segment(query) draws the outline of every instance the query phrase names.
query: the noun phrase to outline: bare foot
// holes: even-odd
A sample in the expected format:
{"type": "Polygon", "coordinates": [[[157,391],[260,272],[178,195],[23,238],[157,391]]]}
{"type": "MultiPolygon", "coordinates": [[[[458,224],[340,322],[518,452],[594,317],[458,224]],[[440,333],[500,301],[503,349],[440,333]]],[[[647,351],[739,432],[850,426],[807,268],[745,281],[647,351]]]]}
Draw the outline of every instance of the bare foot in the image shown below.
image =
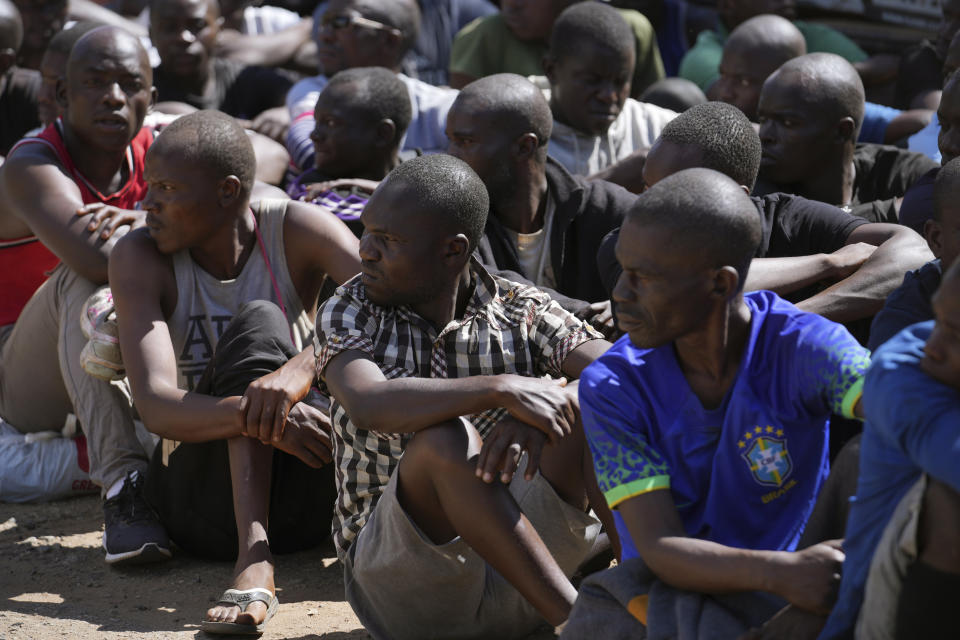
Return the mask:
{"type": "MultiPolygon", "coordinates": [[[[241,590],[256,588],[267,588],[271,593],[275,592],[273,561],[267,550],[265,558],[263,553],[256,554],[257,557],[239,558],[236,567],[235,576],[230,588],[241,590]]],[[[243,613],[238,605],[218,605],[211,608],[207,611],[207,620],[219,622],[235,622],[241,624],[257,625],[264,621],[267,611],[267,604],[257,601],[249,604],[243,613]]]]}

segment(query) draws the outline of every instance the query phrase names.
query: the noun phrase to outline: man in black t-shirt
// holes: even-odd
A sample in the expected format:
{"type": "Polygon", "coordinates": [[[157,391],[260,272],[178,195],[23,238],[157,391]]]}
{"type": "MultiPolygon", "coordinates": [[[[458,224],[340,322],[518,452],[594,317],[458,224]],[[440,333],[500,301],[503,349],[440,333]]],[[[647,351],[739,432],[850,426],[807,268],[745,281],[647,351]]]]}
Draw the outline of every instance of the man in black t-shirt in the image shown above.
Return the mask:
{"type": "Polygon", "coordinates": [[[0,0],[0,156],[5,156],[13,145],[27,132],[39,126],[37,110],[37,100],[41,82],[39,73],[33,70],[23,69],[16,66],[17,55],[23,41],[23,28],[19,10],[8,0],[0,0]]]}
{"type": "MultiPolygon", "coordinates": [[[[900,225],[871,223],[825,203],[781,193],[752,198],[763,221],[763,240],[750,268],[745,290],[768,289],[783,295],[791,294],[800,308],[843,322],[869,317],[881,307],[888,293],[898,286],[907,270],[918,267],[931,258],[921,236],[900,225]],[[825,285],[814,294],[808,295],[811,285],[825,285]]],[[[693,107],[668,124],[648,154],[643,173],[644,182],[649,186],[669,175],[686,168],[703,167],[720,171],[737,181],[748,193],[755,181],[761,153],[760,141],[750,122],[738,109],[724,103],[713,102],[693,107]]],[[[619,276],[620,269],[613,254],[617,231],[604,238],[598,257],[598,265],[609,292],[619,276]]]]}
{"type": "Polygon", "coordinates": [[[161,58],[161,64],[154,72],[154,85],[157,90],[159,102],[182,102],[199,109],[217,109],[241,120],[251,120],[266,110],[283,106],[286,93],[292,85],[291,78],[265,67],[244,67],[241,63],[213,57],[212,53],[218,30],[219,9],[216,0],[152,0],[150,10],[150,36],[161,58]]]}
{"type": "Polygon", "coordinates": [[[924,155],[884,146],[856,143],[864,112],[864,91],[859,76],[848,62],[833,54],[815,53],[790,60],[764,82],[758,106],[762,147],[760,182],[753,193],[760,195],[776,192],[792,193],[842,207],[873,222],[898,222],[899,201],[911,184],[937,165],[924,155]]]}

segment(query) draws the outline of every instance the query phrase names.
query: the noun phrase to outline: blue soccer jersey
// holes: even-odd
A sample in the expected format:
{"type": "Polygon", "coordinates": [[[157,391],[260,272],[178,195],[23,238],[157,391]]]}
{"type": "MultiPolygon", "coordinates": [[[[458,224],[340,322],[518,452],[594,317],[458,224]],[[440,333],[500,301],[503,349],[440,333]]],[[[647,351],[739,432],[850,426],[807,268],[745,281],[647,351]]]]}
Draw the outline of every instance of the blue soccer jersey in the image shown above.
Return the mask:
{"type": "Polygon", "coordinates": [[[686,381],[670,344],[654,349],[637,349],[625,335],[604,355],[584,370],[579,389],[584,426],[595,463],[598,482],[613,510],[623,544],[624,560],[638,554],[615,507],[625,500],[650,491],[670,489],[687,535],[742,549],[794,550],[828,471],[828,425],[831,412],[850,416],[859,397],[870,356],[842,326],[815,314],[803,312],[769,291],[744,294],[751,313],[750,333],[736,378],[718,408],[705,409],[686,381]]]}

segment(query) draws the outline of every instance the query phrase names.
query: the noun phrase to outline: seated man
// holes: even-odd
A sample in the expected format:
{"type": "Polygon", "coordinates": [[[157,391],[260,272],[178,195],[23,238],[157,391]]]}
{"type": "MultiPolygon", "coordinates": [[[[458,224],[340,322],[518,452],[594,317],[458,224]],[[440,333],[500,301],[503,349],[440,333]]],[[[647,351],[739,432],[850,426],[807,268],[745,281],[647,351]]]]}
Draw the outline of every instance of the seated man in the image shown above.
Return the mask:
{"type": "MultiPolygon", "coordinates": [[[[935,166],[914,183],[907,191],[904,197],[900,212],[900,222],[918,232],[923,234],[927,221],[934,217],[933,196],[934,183],[941,166],[944,166],[960,155],[960,99],[960,75],[953,73],[946,76],[937,112],[938,128],[936,135],[936,142],[939,152],[939,166],[935,166]]],[[[960,39],[958,37],[956,50],[960,55],[960,39]]]]}
{"type": "Polygon", "coordinates": [[[457,93],[449,88],[436,87],[399,73],[404,56],[416,40],[420,22],[420,11],[415,0],[331,0],[317,23],[317,44],[320,63],[320,75],[299,81],[288,94],[286,104],[292,121],[287,138],[287,146],[295,166],[305,170],[313,165],[313,145],[310,136],[315,127],[313,112],[318,96],[330,77],[342,70],[357,67],[381,66],[394,71],[407,87],[413,116],[400,150],[407,151],[439,152],[447,147],[444,129],[447,112],[457,93]]]}
{"type": "MultiPolygon", "coordinates": [[[[624,337],[585,371],[579,388],[584,424],[602,491],[614,512],[625,561],[613,570],[631,578],[637,586],[620,609],[603,607],[611,625],[623,625],[623,634],[603,632],[609,638],[634,637],[645,625],[652,637],[670,637],[698,622],[673,615],[669,599],[683,600],[693,594],[763,593],[705,601],[701,623],[717,625],[709,637],[738,637],[745,627],[768,618],[785,602],[816,613],[828,612],[843,556],[833,542],[795,551],[828,472],[828,438],[830,413],[859,416],[860,385],[870,356],[842,326],[797,309],[770,292],[742,293],[752,259],[762,238],[762,228],[748,197],[734,181],[709,169],[688,169],[663,179],[638,198],[622,228],[616,252],[624,270],[613,292],[624,337]],[[716,605],[738,614],[724,616],[710,612],[716,605]]],[[[586,582],[564,634],[579,638],[610,595],[602,591],[607,577],[600,574],[586,582]]]]}
{"type": "Polygon", "coordinates": [[[114,28],[100,27],[85,34],[72,49],[61,91],[64,114],[37,137],[24,139],[12,150],[0,173],[3,206],[0,210],[0,236],[6,245],[0,250],[3,299],[3,347],[0,356],[0,416],[23,431],[60,431],[68,414],[75,413],[87,438],[91,479],[102,488],[105,527],[103,542],[107,562],[140,562],[170,557],[169,540],[140,495],[148,461],[135,433],[128,392],[120,385],[111,385],[87,375],[80,366],[80,354],[87,341],[78,323],[87,298],[107,280],[107,261],[115,240],[111,235],[122,224],[143,225],[143,212],[133,210],[148,190],[142,176],[144,157],[154,134],[140,126],[154,98],[148,56],[136,38],[114,28]]]}
{"type": "MultiPolygon", "coordinates": [[[[789,293],[802,310],[817,313],[838,322],[870,317],[882,306],[886,296],[900,284],[905,271],[922,265],[930,256],[920,236],[899,225],[872,223],[824,203],[782,193],[750,197],[762,223],[762,239],[744,287],[746,291],[768,289],[785,296],[789,293]]],[[[669,123],[649,153],[642,174],[648,187],[682,169],[701,167],[718,171],[735,180],[748,194],[755,182],[762,146],[751,124],[739,110],[724,103],[714,102],[691,108],[669,123]]],[[[598,255],[598,261],[605,287],[611,292],[623,271],[614,254],[618,231],[604,239],[598,255]]]]}
{"type": "MultiPolygon", "coordinates": [[[[758,15],[747,20],[734,29],[724,45],[719,70],[719,77],[708,90],[711,98],[730,103],[741,109],[752,121],[756,121],[756,111],[761,89],[766,78],[788,60],[807,54],[806,44],[802,34],[793,23],[778,15],[758,15]]],[[[893,143],[918,131],[926,125],[931,115],[930,110],[919,110],[906,112],[865,101],[864,117],[858,138],[858,142],[893,143]]]]}
{"type": "Polygon", "coordinates": [[[890,80],[886,73],[878,75],[877,63],[881,60],[868,61],[868,55],[855,43],[837,30],[821,24],[796,20],[796,3],[792,1],[770,0],[723,0],[717,4],[719,23],[716,29],[702,31],[697,37],[696,42],[686,53],[680,64],[679,76],[695,82],[706,92],[719,76],[719,68],[725,43],[732,31],[746,20],[762,14],[776,14],[790,20],[804,36],[807,51],[832,53],[840,56],[856,66],[865,77],[882,81],[890,80]]]}
{"type": "Polygon", "coordinates": [[[758,115],[763,152],[757,195],[780,191],[840,206],[871,221],[897,223],[899,202],[908,188],[936,164],[924,155],[884,146],[856,143],[864,113],[863,85],[852,66],[841,58],[831,54],[816,53],[796,58],[786,63],[765,81],[759,98],[758,115]]]}
{"type": "Polygon", "coordinates": [[[12,0],[20,12],[23,24],[24,33],[22,45],[18,57],[18,65],[24,68],[38,70],[45,50],[50,39],[57,33],[63,29],[68,17],[68,0],[12,0]]]}
{"type": "Polygon", "coordinates": [[[332,470],[310,471],[330,460],[329,420],[303,400],[312,382],[311,318],[325,277],[341,283],[359,271],[356,240],[341,222],[307,204],[284,200],[266,200],[249,205],[254,171],[254,151],[242,128],[228,116],[213,110],[186,115],[167,127],[149,152],[144,175],[150,188],[143,201],[147,227],[122,238],[110,259],[110,281],[120,325],[120,343],[136,406],[147,428],[163,438],[153,457],[145,492],[173,539],[182,548],[200,557],[237,560],[232,585],[207,615],[202,628],[213,633],[250,633],[263,625],[275,608],[272,553],[311,548],[328,535],[334,493],[332,470]],[[276,424],[277,438],[269,439],[276,424]]]}
{"type": "MultiPolygon", "coordinates": [[[[450,65],[451,86],[461,88],[473,80],[498,73],[512,73],[525,76],[543,76],[543,59],[546,54],[555,21],[562,11],[579,0],[549,0],[537,2],[528,2],[520,0],[508,0],[502,3],[501,12],[467,25],[453,41],[450,65]]],[[[633,32],[635,47],[635,64],[632,77],[632,96],[637,97],[652,84],[664,78],[664,70],[653,26],[644,14],[631,9],[617,9],[633,32]]]]}
{"type": "Polygon", "coordinates": [[[23,41],[23,28],[19,12],[10,0],[0,0],[0,162],[14,144],[30,130],[39,126],[37,110],[41,82],[39,72],[32,70],[16,67],[17,54],[23,41]]]}
{"type": "Polygon", "coordinates": [[[579,427],[574,377],[610,345],[538,290],[491,276],[471,254],[481,239],[489,205],[485,186],[466,164],[447,155],[430,155],[401,163],[379,187],[361,215],[366,229],[360,243],[361,275],[342,287],[319,311],[316,338],[317,374],[331,392],[338,489],[334,537],[343,567],[347,599],[373,638],[422,638],[426,631],[442,629],[445,637],[522,638],[545,621],[558,626],[567,616],[576,594],[568,579],[589,553],[600,526],[587,512],[588,504],[609,521],[593,479],[590,458],[579,427]],[[523,449],[530,464],[514,476],[523,449]]]}
{"type": "Polygon", "coordinates": [[[934,320],[911,325],[878,349],[865,380],[863,402],[867,418],[862,437],[859,483],[848,521],[844,546],[846,556],[838,600],[821,637],[827,639],[856,637],[883,640],[898,638],[944,638],[954,634],[957,596],[960,591],[960,564],[957,552],[957,533],[960,528],[960,470],[956,455],[960,445],[960,359],[960,345],[955,328],[960,322],[960,267],[955,263],[944,274],[940,288],[933,298],[934,320]]]}
{"type": "Polygon", "coordinates": [[[935,181],[933,204],[934,217],[927,221],[924,232],[928,245],[935,258],[921,267],[906,273],[901,286],[890,294],[883,308],[877,314],[872,323],[868,347],[873,351],[902,330],[913,324],[933,319],[932,297],[939,287],[944,269],[948,269],[960,254],[960,198],[960,182],[960,159],[954,158],[939,171],[935,181]]]}
{"type": "Polygon", "coordinates": [[[565,10],[556,21],[551,35],[550,48],[544,60],[544,69],[550,84],[550,105],[555,120],[547,153],[573,174],[606,179],[636,191],[643,155],[659,134],[663,126],[675,116],[674,112],[629,98],[634,61],[634,40],[630,29],[616,10],[606,5],[594,2],[580,2],[565,10]]]}
{"type": "Polygon", "coordinates": [[[288,187],[287,193],[292,198],[321,205],[335,213],[358,237],[362,232],[360,213],[377,184],[399,163],[398,150],[411,118],[411,108],[406,86],[395,74],[381,67],[360,67],[341,71],[332,77],[319,95],[314,113],[315,128],[311,136],[314,146],[314,168],[303,173],[288,187]]]}
{"type": "Polygon", "coordinates": [[[162,61],[155,71],[154,82],[160,102],[182,102],[199,109],[217,109],[242,120],[252,120],[266,110],[283,106],[285,97],[293,83],[288,77],[268,68],[260,67],[246,67],[241,63],[213,56],[213,50],[219,26],[219,7],[216,0],[153,0],[150,7],[150,36],[162,61]]]}
{"type": "Polygon", "coordinates": [[[904,51],[900,61],[893,99],[893,106],[903,109],[920,108],[936,109],[943,78],[941,72],[946,60],[951,41],[960,29],[960,2],[956,0],[943,0],[940,4],[942,15],[935,39],[931,41],[926,39],[904,51]]]}
{"type": "Polygon", "coordinates": [[[491,202],[483,238],[478,247],[481,260],[490,268],[512,271],[538,287],[545,288],[565,309],[602,327],[609,317],[609,305],[605,303],[606,293],[596,266],[596,254],[604,235],[620,225],[624,214],[636,197],[620,187],[601,180],[589,181],[571,174],[547,155],[552,121],[549,107],[541,92],[527,80],[514,74],[498,74],[475,81],[463,89],[449,112],[447,123],[451,154],[467,162],[485,183],[491,202]]]}

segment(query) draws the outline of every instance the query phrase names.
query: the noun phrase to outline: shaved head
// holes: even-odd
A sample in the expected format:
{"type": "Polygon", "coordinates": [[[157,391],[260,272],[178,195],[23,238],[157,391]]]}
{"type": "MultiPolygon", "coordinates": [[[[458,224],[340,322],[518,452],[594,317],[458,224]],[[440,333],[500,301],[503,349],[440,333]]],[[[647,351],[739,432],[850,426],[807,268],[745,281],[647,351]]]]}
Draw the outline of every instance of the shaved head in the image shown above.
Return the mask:
{"type": "Polygon", "coordinates": [[[455,101],[455,105],[496,120],[499,126],[512,138],[529,132],[536,135],[544,152],[552,130],[552,115],[548,104],[541,91],[524,77],[515,74],[503,73],[484,77],[473,82],[463,88],[455,101]]]}
{"type": "Polygon", "coordinates": [[[122,59],[133,56],[138,62],[145,80],[148,85],[152,84],[152,70],[148,55],[137,37],[115,27],[103,26],[94,29],[86,33],[78,39],[71,50],[67,65],[67,78],[69,83],[71,76],[82,69],[107,57],[122,59]]]}
{"type": "Polygon", "coordinates": [[[761,68],[757,72],[767,75],[778,69],[781,65],[791,59],[806,55],[807,51],[805,39],[801,32],[788,20],[778,15],[766,14],[748,19],[732,31],[724,46],[724,54],[729,50],[741,55],[751,57],[754,65],[761,68]]]}
{"type": "Polygon", "coordinates": [[[0,50],[8,49],[15,53],[19,50],[23,40],[23,27],[20,13],[16,6],[9,0],[0,0],[0,50]]]}
{"type": "Polygon", "coordinates": [[[745,282],[749,266],[762,240],[761,222],[753,202],[734,180],[714,170],[702,168],[692,168],[677,172],[661,180],[644,192],[628,212],[625,224],[638,225],[642,228],[657,228],[667,232],[678,255],[696,256],[711,267],[732,266],[737,270],[740,290],[745,282]]]}
{"type": "Polygon", "coordinates": [[[792,59],[781,66],[765,83],[764,92],[768,86],[773,88],[791,86],[801,89],[804,96],[804,106],[834,120],[849,117],[853,119],[855,127],[851,137],[854,142],[858,137],[863,120],[865,95],[862,82],[858,74],[851,64],[838,55],[826,53],[813,53],[792,59]]]}

